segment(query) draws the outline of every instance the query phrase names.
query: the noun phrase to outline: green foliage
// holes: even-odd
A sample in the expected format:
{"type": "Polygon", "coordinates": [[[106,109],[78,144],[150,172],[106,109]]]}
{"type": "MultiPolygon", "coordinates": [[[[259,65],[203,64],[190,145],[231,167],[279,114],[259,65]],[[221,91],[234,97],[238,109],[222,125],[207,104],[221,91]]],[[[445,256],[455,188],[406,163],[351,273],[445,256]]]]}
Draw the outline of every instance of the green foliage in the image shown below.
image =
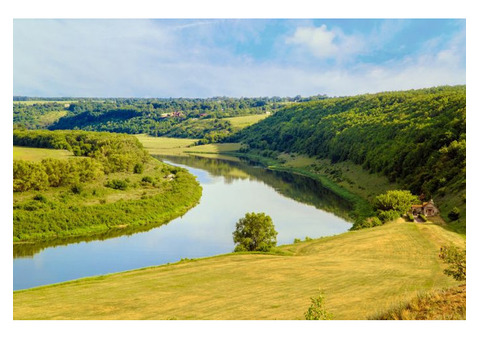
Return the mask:
{"type": "Polygon", "coordinates": [[[177,172],[176,181],[165,181],[162,191],[157,192],[142,199],[121,200],[110,202],[100,196],[97,204],[82,204],[81,202],[87,190],[80,191],[78,195],[73,194],[71,190],[67,190],[60,196],[64,199],[49,200],[45,203],[38,200],[29,200],[25,202],[14,204],[13,211],[13,239],[24,242],[32,242],[56,239],[113,233],[131,233],[138,229],[142,230],[157,226],[185,213],[189,209],[197,203],[201,196],[202,189],[192,175],[182,169],[177,172]],[[119,225],[127,225],[128,228],[117,229],[119,225]]]}
{"type": "Polygon", "coordinates": [[[414,217],[412,213],[407,213],[406,216],[408,221],[410,222],[414,222],[414,217]]]}
{"type": "Polygon", "coordinates": [[[349,160],[373,172],[383,174],[393,181],[417,194],[423,193],[428,197],[434,196],[441,188],[445,192],[459,192],[465,189],[466,179],[466,86],[448,86],[428,89],[370,94],[351,97],[330,98],[312,102],[287,106],[271,116],[242,130],[227,140],[233,142],[243,142],[248,149],[269,150],[292,153],[298,153],[329,159],[333,162],[349,160]]]}
{"type": "Polygon", "coordinates": [[[455,207],[448,213],[448,217],[451,221],[455,221],[458,220],[460,216],[460,212],[458,208],[456,207],[455,207]]]}
{"type": "Polygon", "coordinates": [[[331,320],[333,319],[333,315],[325,310],[325,299],[323,294],[320,294],[319,296],[311,298],[311,304],[307,311],[304,315],[306,320],[331,320]]]}
{"type": "Polygon", "coordinates": [[[418,216],[423,222],[427,222],[428,221],[425,215],[421,214],[418,214],[418,216]]]}
{"type": "Polygon", "coordinates": [[[295,238],[294,241],[294,243],[299,243],[302,241],[298,238],[295,238]]]}
{"type": "Polygon", "coordinates": [[[233,233],[233,240],[236,245],[235,252],[248,251],[269,251],[272,247],[276,246],[276,237],[278,233],[275,230],[273,222],[270,216],[269,216],[264,213],[248,213],[236,223],[236,229],[233,233]]]}
{"type": "Polygon", "coordinates": [[[379,211],[378,213],[378,217],[381,222],[381,224],[383,224],[387,222],[396,220],[397,219],[401,216],[399,212],[394,210],[388,210],[386,211],[379,211]]]}
{"type": "Polygon", "coordinates": [[[391,190],[393,191],[388,191],[384,194],[377,196],[374,203],[375,208],[380,211],[394,211],[400,214],[404,214],[411,209],[412,204],[418,201],[418,197],[412,195],[410,191],[406,190],[391,190]]]}
{"type": "Polygon", "coordinates": [[[134,166],[133,171],[135,174],[139,174],[143,173],[144,169],[144,165],[141,163],[136,163],[134,166]]]}
{"type": "Polygon", "coordinates": [[[117,190],[126,190],[128,186],[128,185],[127,181],[118,179],[114,179],[109,181],[108,180],[105,184],[105,187],[108,187],[117,190]]]}
{"type": "Polygon", "coordinates": [[[369,217],[362,220],[357,220],[350,229],[351,230],[357,230],[379,226],[383,224],[381,220],[378,217],[374,216],[373,217],[369,217]]]}
{"type": "Polygon", "coordinates": [[[458,247],[452,246],[449,247],[445,246],[440,248],[439,256],[443,261],[444,263],[449,264],[448,268],[444,270],[444,273],[449,276],[451,276],[458,281],[462,281],[466,280],[466,250],[461,251],[458,247]]]}

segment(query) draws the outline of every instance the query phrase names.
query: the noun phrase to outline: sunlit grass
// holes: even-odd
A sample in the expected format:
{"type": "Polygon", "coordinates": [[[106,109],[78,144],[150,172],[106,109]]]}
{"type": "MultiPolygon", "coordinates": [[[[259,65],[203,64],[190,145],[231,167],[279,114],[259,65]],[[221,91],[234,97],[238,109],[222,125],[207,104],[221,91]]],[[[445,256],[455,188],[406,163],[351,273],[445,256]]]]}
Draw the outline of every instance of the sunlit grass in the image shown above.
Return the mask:
{"type": "Polygon", "coordinates": [[[459,236],[431,223],[419,226],[413,223],[397,222],[383,226],[280,247],[282,253],[290,253],[294,256],[251,254],[233,254],[191,261],[87,279],[14,293],[14,319],[302,319],[310,303],[310,298],[323,290],[326,301],[325,308],[334,315],[334,319],[365,319],[379,310],[385,310],[394,304],[412,300],[420,291],[457,286],[457,282],[443,274],[443,266],[438,257],[438,249],[445,241],[464,246],[464,240],[459,236]]]}
{"type": "Polygon", "coordinates": [[[73,157],[73,153],[69,151],[65,150],[40,148],[22,147],[18,146],[13,146],[13,160],[36,161],[40,161],[43,159],[47,158],[64,159],[68,158],[73,157]]]}

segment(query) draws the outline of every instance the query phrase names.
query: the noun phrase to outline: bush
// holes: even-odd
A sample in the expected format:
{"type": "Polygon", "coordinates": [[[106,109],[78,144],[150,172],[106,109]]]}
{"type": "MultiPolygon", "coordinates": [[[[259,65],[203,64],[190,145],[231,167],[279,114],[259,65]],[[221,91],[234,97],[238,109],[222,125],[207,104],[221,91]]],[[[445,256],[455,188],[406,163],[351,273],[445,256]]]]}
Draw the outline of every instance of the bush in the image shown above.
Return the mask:
{"type": "Polygon", "coordinates": [[[425,215],[421,214],[418,215],[418,216],[423,222],[427,222],[427,219],[425,215]]]}
{"type": "Polygon", "coordinates": [[[350,229],[351,230],[358,230],[368,228],[370,228],[382,225],[382,221],[377,217],[373,216],[375,217],[370,217],[363,220],[356,221],[350,229]]]}
{"type": "Polygon", "coordinates": [[[306,313],[304,314],[306,320],[331,320],[333,317],[333,315],[325,310],[324,301],[325,299],[322,293],[319,296],[311,298],[311,305],[308,309],[306,313]]]}
{"type": "Polygon", "coordinates": [[[455,221],[458,220],[460,216],[460,212],[458,208],[456,207],[455,207],[448,213],[448,217],[451,221],[455,221]]]}
{"type": "Polygon", "coordinates": [[[144,165],[142,163],[138,163],[134,165],[133,171],[135,174],[139,174],[143,173],[144,169],[144,165]]]}
{"type": "Polygon", "coordinates": [[[462,251],[458,248],[454,246],[448,247],[441,247],[439,256],[443,261],[443,262],[451,265],[448,268],[444,270],[444,273],[449,276],[451,276],[458,281],[462,281],[466,280],[466,251],[464,250],[462,251]]]}
{"type": "Polygon", "coordinates": [[[397,211],[393,210],[389,210],[387,211],[380,211],[378,214],[378,218],[384,223],[388,222],[389,221],[393,221],[399,218],[400,217],[400,213],[397,211]]]}
{"type": "Polygon", "coordinates": [[[33,199],[34,200],[44,203],[48,202],[47,201],[47,199],[44,195],[40,194],[38,194],[34,196],[33,199]]]}
{"type": "Polygon", "coordinates": [[[277,241],[276,237],[278,233],[275,230],[273,222],[270,216],[266,215],[263,213],[255,213],[248,213],[236,223],[236,229],[233,233],[233,239],[236,246],[234,252],[245,251],[268,251],[275,246],[277,241]]]}
{"type": "Polygon", "coordinates": [[[412,222],[414,221],[414,217],[412,213],[407,213],[406,218],[407,216],[407,221],[412,222]]]}
{"type": "Polygon", "coordinates": [[[114,179],[109,181],[104,185],[107,187],[117,190],[126,190],[128,186],[128,182],[124,180],[114,179]]]}
{"type": "Polygon", "coordinates": [[[74,183],[71,187],[70,189],[72,193],[76,194],[80,194],[83,190],[83,186],[79,183],[74,183]]]}

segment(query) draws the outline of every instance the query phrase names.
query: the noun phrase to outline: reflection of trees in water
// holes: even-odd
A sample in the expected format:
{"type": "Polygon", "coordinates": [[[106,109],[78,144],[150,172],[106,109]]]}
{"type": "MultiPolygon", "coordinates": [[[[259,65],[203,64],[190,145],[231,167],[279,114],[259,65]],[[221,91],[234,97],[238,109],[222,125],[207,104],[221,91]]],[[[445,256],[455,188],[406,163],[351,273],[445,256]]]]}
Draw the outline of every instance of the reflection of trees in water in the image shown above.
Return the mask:
{"type": "Polygon", "coordinates": [[[352,209],[351,203],[340,197],[330,190],[322,186],[321,183],[311,178],[304,176],[282,171],[274,171],[258,166],[253,163],[248,163],[241,161],[233,161],[195,156],[192,155],[187,157],[183,156],[167,156],[159,158],[178,164],[182,164],[187,166],[204,170],[214,176],[223,176],[226,183],[230,183],[235,180],[249,178],[266,184],[285,197],[291,198],[299,202],[311,205],[322,210],[333,213],[337,216],[349,220],[349,213],[352,209]]]}
{"type": "MultiPolygon", "coordinates": [[[[101,241],[122,236],[128,236],[134,234],[148,231],[159,226],[158,224],[151,224],[153,225],[139,226],[125,229],[113,228],[104,233],[91,236],[72,237],[65,239],[50,240],[45,242],[25,243],[13,244],[13,258],[32,257],[41,251],[46,248],[63,246],[76,243],[96,241],[101,241]]],[[[177,217],[184,216],[181,215],[177,217]]]]}
{"type": "MultiPolygon", "coordinates": [[[[319,182],[307,177],[286,172],[269,170],[258,166],[253,166],[241,161],[238,162],[193,156],[186,157],[176,156],[160,157],[161,158],[179,164],[204,170],[214,176],[224,176],[226,184],[238,180],[247,180],[262,182],[273,188],[275,191],[284,196],[334,214],[344,219],[350,219],[348,214],[352,208],[351,204],[347,201],[341,198],[328,189],[322,186],[319,182]]],[[[32,244],[27,243],[21,244],[15,244],[13,248],[13,254],[14,258],[32,256],[45,248],[61,246],[74,243],[87,242],[107,239],[147,231],[159,225],[150,225],[129,230],[113,229],[104,234],[90,237],[69,238],[68,240],[55,240],[43,243],[39,242],[32,244]]]]}

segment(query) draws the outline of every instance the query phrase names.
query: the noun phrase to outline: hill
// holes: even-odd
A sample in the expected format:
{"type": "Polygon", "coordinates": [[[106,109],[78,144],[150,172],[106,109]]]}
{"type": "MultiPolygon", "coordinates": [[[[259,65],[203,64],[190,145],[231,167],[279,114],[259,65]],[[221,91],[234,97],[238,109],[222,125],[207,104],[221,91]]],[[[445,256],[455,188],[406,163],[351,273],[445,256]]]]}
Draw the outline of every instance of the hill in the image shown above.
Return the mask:
{"type": "Polygon", "coordinates": [[[310,297],[317,296],[322,289],[326,298],[326,309],[333,314],[334,319],[367,319],[373,315],[380,315],[403,302],[410,301],[421,292],[458,286],[457,282],[442,273],[444,266],[438,256],[440,246],[452,243],[465,248],[465,238],[431,223],[417,224],[398,221],[375,228],[345,233],[335,236],[278,247],[276,253],[266,254],[231,254],[196,260],[185,260],[173,264],[90,278],[60,284],[13,292],[13,319],[301,319],[310,304],[310,297]]]}
{"type": "Polygon", "coordinates": [[[318,101],[291,105],[280,110],[273,115],[240,131],[227,140],[231,142],[241,142],[246,146],[241,150],[247,154],[256,154],[279,159],[286,154],[301,154],[311,157],[329,160],[334,164],[347,161],[360,165],[370,172],[385,175],[390,181],[427,199],[432,198],[439,203],[444,219],[454,206],[460,209],[460,220],[452,222],[454,229],[465,232],[466,170],[466,86],[449,86],[428,89],[381,93],[338,98],[329,98],[318,101]]]}

